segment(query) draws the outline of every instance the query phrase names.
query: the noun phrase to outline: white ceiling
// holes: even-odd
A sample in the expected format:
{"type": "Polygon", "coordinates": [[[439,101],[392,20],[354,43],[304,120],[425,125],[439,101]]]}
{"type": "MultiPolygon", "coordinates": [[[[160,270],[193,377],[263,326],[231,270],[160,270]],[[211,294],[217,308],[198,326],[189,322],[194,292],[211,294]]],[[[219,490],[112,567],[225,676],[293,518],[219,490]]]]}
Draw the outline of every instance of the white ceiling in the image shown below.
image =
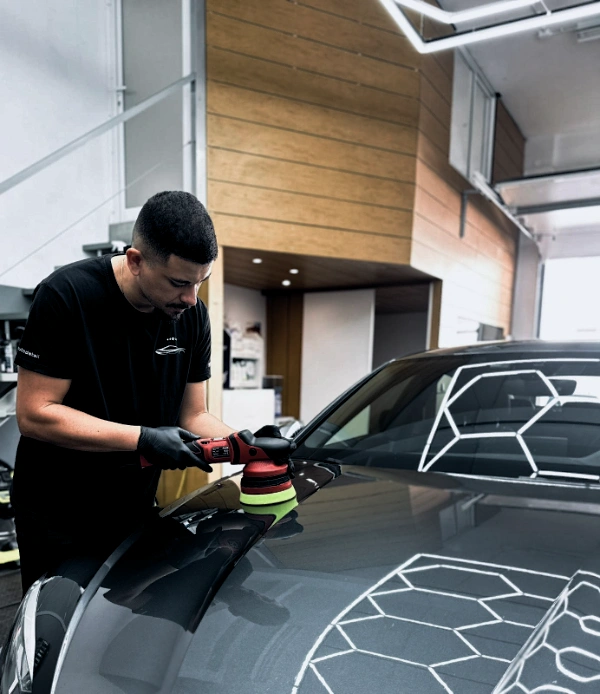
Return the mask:
{"type": "MultiPolygon", "coordinates": [[[[503,101],[526,139],[525,170],[526,175],[583,168],[600,167],[600,39],[578,44],[574,26],[567,25],[563,31],[541,39],[536,31],[470,45],[469,51],[503,101]]],[[[523,218],[524,223],[536,234],[543,258],[600,254],[600,208],[586,207],[533,215],[523,218]]],[[[480,0],[440,0],[444,10],[459,10],[488,3],[480,0]]],[[[572,200],[579,197],[600,197],[600,188],[590,188],[586,181],[579,195],[570,190],[561,199],[572,200]]],[[[555,10],[579,3],[569,0],[546,0],[546,5],[555,10]]],[[[560,191],[548,189],[546,199],[537,197],[538,202],[551,202],[560,191]]],[[[600,17],[589,23],[600,25],[600,17]]]]}
{"type": "Polygon", "coordinates": [[[543,39],[527,34],[490,41],[473,47],[469,50],[496,90],[502,94],[503,101],[526,138],[539,135],[558,134],[600,128],[600,40],[578,44],[574,33],[564,33],[543,39]]]}
{"type": "MultiPolygon", "coordinates": [[[[504,102],[526,138],[541,135],[568,133],[580,130],[589,131],[600,127],[600,40],[578,43],[574,32],[562,33],[546,38],[538,38],[537,31],[488,41],[470,46],[469,50],[493,86],[502,96],[504,102]]],[[[457,10],[484,4],[479,0],[442,0],[443,9],[457,10]]],[[[567,2],[563,0],[553,0],[552,9],[581,3],[567,2]]],[[[600,16],[597,22],[600,26],[600,16]]]]}

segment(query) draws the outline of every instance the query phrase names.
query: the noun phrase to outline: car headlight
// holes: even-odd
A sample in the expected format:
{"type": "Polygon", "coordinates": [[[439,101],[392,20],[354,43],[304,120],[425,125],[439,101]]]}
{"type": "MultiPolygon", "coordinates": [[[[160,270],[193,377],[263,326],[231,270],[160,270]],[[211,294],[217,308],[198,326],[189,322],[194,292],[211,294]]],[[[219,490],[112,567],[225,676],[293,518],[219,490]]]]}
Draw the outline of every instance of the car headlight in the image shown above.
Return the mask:
{"type": "Polygon", "coordinates": [[[3,657],[4,664],[0,686],[1,694],[31,694],[34,666],[36,643],[35,624],[37,603],[42,581],[36,581],[27,592],[18,610],[9,642],[7,643],[3,657]]]}

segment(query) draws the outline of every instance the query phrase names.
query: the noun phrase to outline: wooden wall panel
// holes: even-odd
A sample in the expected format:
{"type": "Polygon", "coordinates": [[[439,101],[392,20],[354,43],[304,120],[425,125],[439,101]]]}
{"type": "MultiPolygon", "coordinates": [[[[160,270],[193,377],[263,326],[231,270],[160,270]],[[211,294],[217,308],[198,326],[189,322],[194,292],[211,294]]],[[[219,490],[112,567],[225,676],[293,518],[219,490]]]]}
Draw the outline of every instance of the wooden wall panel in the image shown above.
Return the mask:
{"type": "Polygon", "coordinates": [[[358,1],[319,0],[304,3],[285,0],[208,0],[207,11],[208,208],[216,219],[219,242],[239,247],[269,248],[331,257],[356,258],[362,254],[383,262],[407,263],[409,256],[415,176],[420,89],[419,57],[381,9],[368,8],[358,1]]]}
{"type": "Polygon", "coordinates": [[[226,246],[314,256],[392,263],[406,265],[410,263],[411,240],[409,236],[390,236],[303,225],[213,213],[213,221],[218,232],[220,243],[226,246]]]}
{"type": "Polygon", "coordinates": [[[310,134],[340,142],[354,143],[378,149],[412,155],[416,154],[416,132],[415,128],[341,111],[333,103],[328,107],[298,102],[294,99],[276,96],[254,91],[250,89],[222,83],[208,82],[208,107],[210,115],[231,117],[247,122],[251,122],[289,131],[310,134]]]}
{"type": "Polygon", "coordinates": [[[291,98],[308,103],[327,106],[335,104],[337,109],[391,122],[410,125],[415,123],[418,113],[418,103],[415,98],[392,92],[361,85],[322,75],[296,70],[292,75],[290,66],[282,65],[213,47],[209,47],[207,53],[210,79],[259,91],[291,98]]]}
{"type": "Polygon", "coordinates": [[[285,0],[209,0],[207,8],[211,11],[283,32],[292,36],[296,35],[311,40],[396,64],[412,67],[418,67],[418,55],[405,37],[395,32],[384,30],[324,11],[285,0]]]}
{"type": "Polygon", "coordinates": [[[370,87],[415,98],[419,92],[419,76],[416,70],[319,43],[296,35],[292,35],[213,12],[208,15],[208,30],[210,34],[212,47],[248,56],[286,66],[293,65],[295,69],[336,79],[349,83],[370,87]]]}
{"type": "Polygon", "coordinates": [[[523,175],[524,167],[525,139],[504,104],[500,101],[498,105],[496,120],[496,129],[494,147],[493,180],[495,182],[519,177],[523,175]]]}
{"type": "Polygon", "coordinates": [[[373,205],[412,211],[414,199],[414,185],[410,183],[335,170],[315,167],[310,165],[216,148],[209,150],[208,167],[216,173],[213,181],[225,181],[233,183],[298,193],[321,198],[373,205]]]}
{"type": "Polygon", "coordinates": [[[359,203],[347,202],[321,197],[303,195],[243,185],[209,181],[209,192],[212,210],[221,214],[234,214],[238,216],[334,229],[342,229],[365,233],[395,236],[410,236],[411,212],[359,203]]]}
{"type": "MultiPolygon", "coordinates": [[[[449,165],[449,155],[452,85],[452,66],[447,55],[426,56],[421,63],[421,100],[411,255],[411,265],[443,279],[439,331],[441,346],[461,343],[460,325],[463,320],[488,323],[502,327],[509,333],[517,231],[493,206],[478,196],[469,196],[464,237],[460,236],[461,192],[473,187],[449,165]]],[[[510,124],[496,136],[496,162],[500,170],[510,169],[518,156],[513,137],[508,136],[510,124]]],[[[503,112],[499,117],[502,128],[508,114],[503,112]]]]}
{"type": "Polygon", "coordinates": [[[442,124],[446,125],[446,130],[451,118],[451,109],[450,104],[428,79],[423,79],[421,85],[420,100],[421,98],[421,106],[425,106],[442,124]]]}
{"type": "MultiPolygon", "coordinates": [[[[414,182],[415,158],[411,156],[333,140],[316,135],[307,135],[282,129],[277,129],[236,119],[212,115],[208,117],[208,137],[212,147],[245,153],[249,153],[331,169],[368,175],[378,178],[386,178],[398,181],[414,182]]],[[[211,170],[208,178],[219,178],[220,171],[211,170]]]]}
{"type": "Polygon", "coordinates": [[[268,326],[266,350],[266,358],[267,374],[283,375],[282,408],[283,413],[299,419],[300,415],[300,385],[302,350],[303,294],[299,293],[291,293],[279,294],[275,293],[267,296],[267,322],[268,326]]]}
{"type": "Polygon", "coordinates": [[[364,0],[299,0],[298,4],[308,7],[312,7],[318,9],[368,25],[382,29],[401,35],[401,31],[391,19],[386,9],[378,2],[364,2],[364,0]]]}
{"type": "Polygon", "coordinates": [[[201,488],[209,483],[209,475],[198,468],[188,468],[182,471],[178,470],[166,470],[162,472],[157,490],[157,500],[160,507],[165,507],[174,501],[197,489],[201,488]]]}
{"type": "MultiPolygon", "coordinates": [[[[209,0],[207,6],[208,141],[209,205],[222,245],[322,256],[409,264],[442,280],[440,327],[444,336],[461,311],[487,323],[509,325],[516,231],[487,202],[470,198],[465,237],[460,239],[460,193],[471,186],[448,164],[453,62],[451,52],[419,57],[379,4],[350,0],[209,0]]],[[[522,162],[522,140],[509,114],[499,108],[494,175],[509,176],[522,162]]]]}

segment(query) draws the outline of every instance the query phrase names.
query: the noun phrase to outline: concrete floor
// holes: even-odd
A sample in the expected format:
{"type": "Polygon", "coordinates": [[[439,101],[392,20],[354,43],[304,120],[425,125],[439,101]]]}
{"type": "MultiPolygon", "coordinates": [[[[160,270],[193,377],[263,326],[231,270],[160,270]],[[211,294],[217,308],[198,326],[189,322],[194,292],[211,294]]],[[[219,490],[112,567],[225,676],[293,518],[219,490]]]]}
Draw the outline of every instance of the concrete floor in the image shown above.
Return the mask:
{"type": "Polygon", "coordinates": [[[0,646],[3,645],[8,634],[21,599],[21,582],[20,571],[17,569],[4,569],[0,571],[0,646]]]}

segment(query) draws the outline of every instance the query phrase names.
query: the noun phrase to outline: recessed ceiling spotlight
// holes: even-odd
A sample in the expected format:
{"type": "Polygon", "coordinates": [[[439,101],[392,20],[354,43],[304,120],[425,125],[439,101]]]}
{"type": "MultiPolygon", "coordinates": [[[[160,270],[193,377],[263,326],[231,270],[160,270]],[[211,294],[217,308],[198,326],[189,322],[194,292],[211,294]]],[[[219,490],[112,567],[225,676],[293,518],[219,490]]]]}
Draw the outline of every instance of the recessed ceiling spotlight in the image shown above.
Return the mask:
{"type": "Polygon", "coordinates": [[[299,273],[299,270],[295,268],[293,268],[289,270],[289,273],[295,275],[299,273]]]}
{"type": "Polygon", "coordinates": [[[257,257],[258,258],[253,258],[252,261],[255,264],[261,264],[263,262],[262,259],[257,257]]]}
{"type": "Polygon", "coordinates": [[[287,287],[291,285],[291,281],[286,279],[282,281],[282,285],[287,287]]]}

